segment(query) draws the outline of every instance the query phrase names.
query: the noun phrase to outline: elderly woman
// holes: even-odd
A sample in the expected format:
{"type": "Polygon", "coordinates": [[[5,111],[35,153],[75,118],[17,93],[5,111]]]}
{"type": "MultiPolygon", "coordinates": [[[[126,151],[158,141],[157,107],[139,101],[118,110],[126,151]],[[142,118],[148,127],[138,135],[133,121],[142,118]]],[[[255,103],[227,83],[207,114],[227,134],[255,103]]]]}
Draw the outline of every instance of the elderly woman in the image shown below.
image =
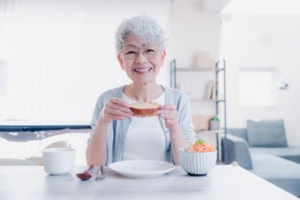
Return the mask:
{"type": "Polygon", "coordinates": [[[114,162],[125,160],[159,160],[179,164],[178,148],[186,146],[190,142],[194,141],[195,136],[193,122],[192,124],[189,100],[186,94],[178,90],[169,88],[156,83],[156,77],[164,63],[166,55],[166,40],[164,32],[155,20],[145,15],[142,15],[125,20],[120,24],[115,37],[116,43],[117,57],[121,67],[132,81],[130,84],[104,92],[98,99],[94,111],[92,122],[92,129],[86,152],[87,163],[97,165],[108,165],[114,162]],[[133,113],[129,105],[138,102],[155,102],[161,105],[161,109],[156,112],[158,116],[142,118],[136,117],[132,117],[133,113]]]}

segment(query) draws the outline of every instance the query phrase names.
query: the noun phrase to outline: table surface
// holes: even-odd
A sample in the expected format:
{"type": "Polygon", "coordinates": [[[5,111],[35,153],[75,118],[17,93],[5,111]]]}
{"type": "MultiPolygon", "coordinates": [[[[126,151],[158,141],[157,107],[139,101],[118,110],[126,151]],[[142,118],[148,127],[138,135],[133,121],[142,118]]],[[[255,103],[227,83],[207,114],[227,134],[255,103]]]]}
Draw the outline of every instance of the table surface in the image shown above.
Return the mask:
{"type": "Polygon", "coordinates": [[[81,122],[71,121],[21,121],[0,121],[0,131],[5,132],[25,132],[29,131],[34,132],[34,131],[53,130],[59,130],[68,128],[73,129],[91,129],[90,122],[86,122],[80,121],[81,122]]]}
{"type": "Polygon", "coordinates": [[[33,200],[40,200],[57,199],[55,200],[104,199],[116,200],[125,199],[165,199],[177,200],[189,199],[187,200],[200,199],[245,200],[249,199],[264,200],[268,199],[277,200],[297,200],[298,198],[238,166],[230,165],[217,165],[207,176],[201,177],[188,176],[181,166],[176,166],[173,171],[160,177],[145,179],[135,179],[123,177],[114,172],[107,167],[103,168],[106,179],[102,181],[93,181],[95,180],[81,181],[76,177],[76,173],[82,173],[86,167],[82,166],[75,166],[73,170],[68,174],[60,176],[56,176],[48,175],[41,166],[0,166],[0,200],[28,199],[33,200]]]}
{"type": "Polygon", "coordinates": [[[91,126],[89,122],[80,122],[70,121],[66,122],[46,121],[0,121],[0,137],[8,141],[19,142],[23,142],[35,140],[40,140],[57,135],[69,133],[89,133],[91,130],[91,126]]]}

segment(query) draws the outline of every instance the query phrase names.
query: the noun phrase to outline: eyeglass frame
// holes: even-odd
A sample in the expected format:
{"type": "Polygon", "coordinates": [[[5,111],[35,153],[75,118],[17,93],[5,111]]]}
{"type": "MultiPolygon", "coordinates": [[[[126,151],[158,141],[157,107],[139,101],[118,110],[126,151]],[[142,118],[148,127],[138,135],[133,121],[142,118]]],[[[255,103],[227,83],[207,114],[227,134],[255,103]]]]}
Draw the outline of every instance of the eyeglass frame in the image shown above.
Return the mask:
{"type": "MultiPolygon", "coordinates": [[[[124,51],[121,52],[124,56],[126,58],[129,60],[133,60],[137,59],[140,54],[140,52],[142,52],[143,56],[147,58],[148,59],[152,59],[156,57],[157,56],[157,52],[161,51],[160,50],[160,48],[157,48],[155,52],[154,51],[155,55],[153,57],[149,58],[146,56],[144,51],[146,47],[148,47],[152,45],[154,44],[149,44],[151,45],[147,45],[141,48],[142,50],[142,51],[139,50],[141,49],[133,45],[128,45],[131,46],[133,49],[134,47],[137,51],[137,56],[136,54],[135,58],[129,58],[125,56],[129,54],[125,54],[124,51]]],[[[155,48],[151,49],[154,50],[154,49],[155,48]]]]}

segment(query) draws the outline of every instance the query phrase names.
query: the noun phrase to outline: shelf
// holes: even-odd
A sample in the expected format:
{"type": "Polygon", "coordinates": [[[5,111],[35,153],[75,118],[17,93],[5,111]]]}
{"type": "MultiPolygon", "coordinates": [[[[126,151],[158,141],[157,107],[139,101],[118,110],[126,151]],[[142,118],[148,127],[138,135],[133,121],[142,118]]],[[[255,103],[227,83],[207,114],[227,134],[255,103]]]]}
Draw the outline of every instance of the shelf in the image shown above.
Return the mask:
{"type": "Polygon", "coordinates": [[[225,69],[223,68],[217,68],[213,67],[205,68],[199,68],[193,67],[195,68],[176,68],[177,71],[187,71],[185,72],[194,71],[213,71],[217,72],[222,71],[225,69]]]}
{"type": "Polygon", "coordinates": [[[225,100],[210,99],[205,100],[207,99],[192,99],[189,101],[194,102],[225,102],[225,100]]]}
{"type": "Polygon", "coordinates": [[[205,133],[223,133],[226,131],[222,130],[196,130],[194,131],[198,134],[205,133]]]}
{"type": "MultiPolygon", "coordinates": [[[[176,77],[178,72],[197,72],[197,74],[202,72],[213,72],[215,75],[215,82],[219,83],[219,78],[217,77],[221,76],[222,78],[224,89],[224,98],[222,95],[222,99],[190,99],[190,103],[210,102],[211,104],[211,102],[215,103],[215,107],[214,105],[216,115],[219,115],[219,109],[223,109],[224,113],[222,113],[225,117],[221,120],[224,120],[224,130],[202,130],[198,129],[204,127],[198,127],[197,126],[198,130],[195,130],[197,137],[201,138],[203,133],[214,134],[215,134],[216,138],[216,143],[217,147],[215,148],[219,149],[219,133],[224,133],[226,137],[227,124],[226,115],[226,61],[224,60],[219,61],[215,63],[215,67],[206,67],[202,68],[193,66],[184,68],[182,67],[180,68],[176,67],[176,61],[175,59],[170,62],[170,85],[171,87],[176,89],[177,83],[177,77],[176,77]],[[223,106],[219,106],[219,102],[224,104],[223,106]]],[[[225,140],[224,143],[224,163],[227,164],[227,140],[225,140]]],[[[220,97],[220,95],[216,89],[212,90],[214,91],[216,96],[213,95],[213,97],[220,97]]],[[[220,155],[218,150],[217,159],[219,160],[220,155]]]]}

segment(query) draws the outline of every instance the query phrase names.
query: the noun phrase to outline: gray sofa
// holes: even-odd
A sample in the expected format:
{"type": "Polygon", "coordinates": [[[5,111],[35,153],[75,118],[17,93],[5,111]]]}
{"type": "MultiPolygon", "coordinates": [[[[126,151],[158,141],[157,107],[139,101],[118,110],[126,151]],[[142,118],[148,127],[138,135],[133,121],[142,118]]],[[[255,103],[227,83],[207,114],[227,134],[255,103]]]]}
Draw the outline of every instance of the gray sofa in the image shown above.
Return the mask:
{"type": "MultiPolygon", "coordinates": [[[[300,196],[300,147],[291,147],[287,145],[287,142],[283,120],[266,120],[256,121],[248,120],[246,129],[227,129],[227,152],[228,163],[237,161],[240,166],[268,181],[297,196],[300,196]]],[[[224,138],[222,138],[222,148],[224,148],[224,138]]],[[[221,158],[225,158],[223,154],[221,158]]]]}

